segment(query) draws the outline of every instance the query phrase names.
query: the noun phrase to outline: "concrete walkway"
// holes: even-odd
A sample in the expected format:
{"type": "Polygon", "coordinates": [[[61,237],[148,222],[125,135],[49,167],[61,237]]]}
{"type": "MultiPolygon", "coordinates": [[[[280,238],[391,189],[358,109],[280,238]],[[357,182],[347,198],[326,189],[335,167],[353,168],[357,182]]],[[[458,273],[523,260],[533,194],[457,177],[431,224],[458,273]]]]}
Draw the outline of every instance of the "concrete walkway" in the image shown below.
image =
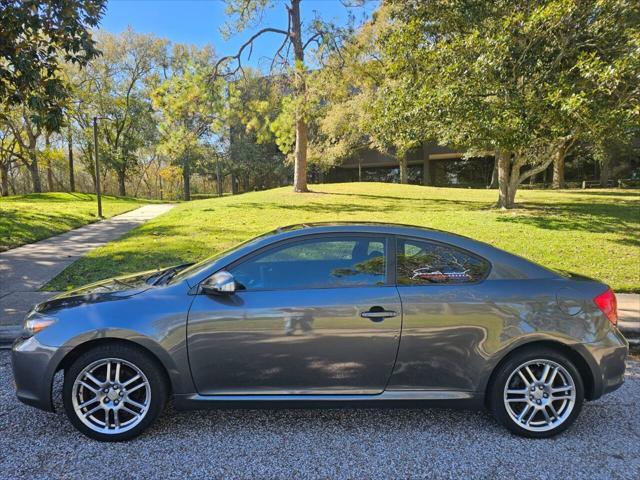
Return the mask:
{"type": "Polygon", "coordinates": [[[175,205],[167,204],[151,204],[100,222],[93,223],[41,241],[23,246],[0,253],[0,330],[7,330],[7,327],[21,324],[26,312],[36,303],[43,301],[56,292],[40,292],[39,289],[77,259],[94,249],[119,238],[125,233],[147,221],[170,210],[175,205]]]}
{"type": "Polygon", "coordinates": [[[632,336],[637,338],[640,337],[640,294],[617,294],[618,310],[619,322],[618,327],[624,332],[627,337],[632,336]]]}

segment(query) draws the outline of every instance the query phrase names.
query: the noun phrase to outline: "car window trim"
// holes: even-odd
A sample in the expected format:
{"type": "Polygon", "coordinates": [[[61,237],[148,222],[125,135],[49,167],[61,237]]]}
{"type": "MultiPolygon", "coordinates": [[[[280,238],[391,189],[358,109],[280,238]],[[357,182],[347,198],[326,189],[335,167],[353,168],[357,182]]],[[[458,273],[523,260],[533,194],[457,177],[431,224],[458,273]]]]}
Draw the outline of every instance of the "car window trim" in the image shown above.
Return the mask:
{"type": "Polygon", "coordinates": [[[493,268],[492,264],[489,260],[482,256],[472,252],[467,249],[453,245],[449,243],[422,237],[419,237],[407,235],[394,235],[394,244],[395,274],[396,287],[400,288],[409,287],[457,287],[471,285],[477,285],[483,283],[489,276],[493,268]],[[400,240],[412,240],[430,243],[453,249],[470,256],[481,260],[487,263],[489,267],[481,279],[473,282],[458,283],[426,284],[399,284],[397,281],[397,255],[400,251],[398,245],[400,240]]]}
{"type": "Polygon", "coordinates": [[[288,243],[295,244],[301,241],[311,240],[315,238],[346,238],[353,237],[362,238],[379,239],[383,241],[385,246],[385,279],[384,283],[377,285],[356,285],[313,287],[283,288],[255,289],[249,289],[239,290],[235,293],[250,292],[283,291],[318,290],[354,288],[372,288],[391,287],[395,286],[395,241],[391,235],[383,233],[359,232],[325,232],[321,233],[315,233],[297,236],[281,240],[275,242],[264,246],[241,257],[222,267],[199,283],[205,282],[214,274],[222,270],[229,270],[240,264],[245,262],[270,250],[279,248],[288,243]],[[393,261],[391,261],[391,253],[393,253],[393,261]]]}

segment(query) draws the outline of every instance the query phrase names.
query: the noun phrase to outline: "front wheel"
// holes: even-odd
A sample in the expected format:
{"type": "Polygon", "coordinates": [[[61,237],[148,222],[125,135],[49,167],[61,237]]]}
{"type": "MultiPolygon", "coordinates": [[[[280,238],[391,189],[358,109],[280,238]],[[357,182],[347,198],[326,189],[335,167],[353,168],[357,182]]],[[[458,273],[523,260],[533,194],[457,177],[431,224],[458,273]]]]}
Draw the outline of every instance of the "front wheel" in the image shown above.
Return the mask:
{"type": "Polygon", "coordinates": [[[119,344],[106,344],[87,351],[74,361],[65,374],[63,390],[63,402],[66,413],[72,424],[85,435],[100,441],[121,441],[130,439],[145,431],[163,410],[167,395],[167,390],[163,372],[155,360],[144,352],[132,346],[119,344]]]}
{"type": "Polygon", "coordinates": [[[532,348],[518,352],[499,367],[489,392],[491,409],[498,420],[511,431],[521,436],[532,438],[547,438],[558,434],[567,429],[579,415],[584,400],[584,388],[581,376],[569,358],[553,349],[543,348],[532,348]]]}

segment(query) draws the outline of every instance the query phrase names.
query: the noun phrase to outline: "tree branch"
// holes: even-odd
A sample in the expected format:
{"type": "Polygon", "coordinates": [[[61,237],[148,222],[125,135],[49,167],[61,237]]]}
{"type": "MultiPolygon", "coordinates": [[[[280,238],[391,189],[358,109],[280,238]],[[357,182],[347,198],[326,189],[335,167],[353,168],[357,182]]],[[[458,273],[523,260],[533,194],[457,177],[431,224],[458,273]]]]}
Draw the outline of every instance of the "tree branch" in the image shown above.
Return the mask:
{"type": "Polygon", "coordinates": [[[248,47],[252,47],[253,43],[257,38],[266,33],[276,33],[284,35],[289,39],[289,32],[284,30],[268,27],[260,30],[250,37],[238,50],[237,54],[225,56],[221,58],[216,62],[214,70],[214,79],[223,76],[230,76],[242,70],[241,57],[244,50],[248,47]],[[221,65],[230,60],[235,60],[237,63],[237,67],[231,71],[224,74],[219,74],[219,69],[221,65]]]}

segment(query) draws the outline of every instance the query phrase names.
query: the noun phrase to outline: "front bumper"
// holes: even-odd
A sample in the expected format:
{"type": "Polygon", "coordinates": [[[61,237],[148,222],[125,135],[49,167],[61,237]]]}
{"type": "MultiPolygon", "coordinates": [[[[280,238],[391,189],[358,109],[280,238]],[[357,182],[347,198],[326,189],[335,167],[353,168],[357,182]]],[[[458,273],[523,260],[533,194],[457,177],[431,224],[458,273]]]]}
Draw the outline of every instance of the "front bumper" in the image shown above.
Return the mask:
{"type": "Polygon", "coordinates": [[[47,411],[54,411],[52,400],[52,384],[57,368],[66,352],[64,348],[41,345],[34,336],[27,339],[18,338],[14,343],[12,349],[12,364],[17,397],[22,403],[47,411]]]}

